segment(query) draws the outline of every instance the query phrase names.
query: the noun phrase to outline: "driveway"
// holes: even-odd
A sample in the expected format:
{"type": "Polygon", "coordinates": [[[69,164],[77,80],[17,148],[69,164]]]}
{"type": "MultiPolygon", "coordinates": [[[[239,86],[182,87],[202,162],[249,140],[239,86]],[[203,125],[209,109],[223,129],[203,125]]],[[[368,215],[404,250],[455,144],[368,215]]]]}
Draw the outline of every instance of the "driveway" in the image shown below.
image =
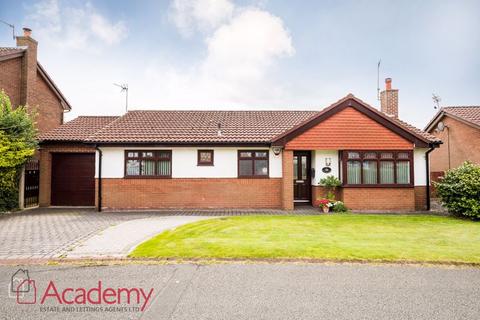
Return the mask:
{"type": "Polygon", "coordinates": [[[60,257],[76,246],[97,233],[111,226],[137,219],[152,217],[154,213],[99,213],[92,210],[78,209],[54,209],[50,208],[29,210],[22,212],[0,216],[0,259],[43,259],[60,257]]]}
{"type": "Polygon", "coordinates": [[[125,257],[139,244],[159,233],[169,230],[181,225],[188,223],[210,218],[211,217],[193,216],[161,216],[159,217],[153,217],[142,219],[137,219],[117,224],[97,233],[84,241],[82,241],[70,251],[65,253],[65,257],[70,258],[94,258],[117,257],[125,257]]]}
{"type": "MultiPolygon", "coordinates": [[[[40,297],[33,305],[18,305],[13,298],[9,298],[7,289],[11,276],[19,267],[0,266],[0,319],[231,319],[403,319],[446,319],[480,319],[480,269],[464,268],[443,268],[393,265],[329,264],[280,264],[160,265],[135,265],[82,267],[74,266],[27,266],[31,280],[35,281],[38,297],[44,293],[50,280],[54,281],[56,288],[62,292],[66,288],[96,288],[101,280],[103,288],[140,288],[146,291],[153,290],[144,312],[127,307],[142,305],[133,300],[131,304],[113,304],[59,305],[53,297],[49,297],[42,306],[40,297]],[[45,305],[58,308],[46,309],[45,305]]],[[[67,293],[66,299],[71,299],[73,292],[67,293]]]]}
{"type": "Polygon", "coordinates": [[[105,212],[99,213],[93,210],[64,208],[43,208],[28,210],[17,213],[0,215],[0,260],[11,259],[19,260],[28,259],[44,259],[64,257],[78,258],[83,257],[125,256],[132,248],[155,234],[182,224],[216,216],[248,215],[253,214],[279,215],[290,214],[307,215],[318,214],[318,209],[306,207],[291,212],[269,209],[263,210],[251,209],[199,210],[195,209],[181,210],[167,210],[131,212],[105,212]]]}

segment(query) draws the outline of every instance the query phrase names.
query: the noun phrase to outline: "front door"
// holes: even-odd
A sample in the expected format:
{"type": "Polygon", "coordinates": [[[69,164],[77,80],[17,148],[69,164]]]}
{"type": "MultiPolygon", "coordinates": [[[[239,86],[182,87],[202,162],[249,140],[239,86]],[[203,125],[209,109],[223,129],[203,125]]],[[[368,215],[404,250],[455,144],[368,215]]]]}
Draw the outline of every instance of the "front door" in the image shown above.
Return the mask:
{"type": "Polygon", "coordinates": [[[310,163],[311,155],[309,151],[294,151],[293,160],[293,172],[294,194],[294,202],[311,202],[311,190],[310,163]]]}

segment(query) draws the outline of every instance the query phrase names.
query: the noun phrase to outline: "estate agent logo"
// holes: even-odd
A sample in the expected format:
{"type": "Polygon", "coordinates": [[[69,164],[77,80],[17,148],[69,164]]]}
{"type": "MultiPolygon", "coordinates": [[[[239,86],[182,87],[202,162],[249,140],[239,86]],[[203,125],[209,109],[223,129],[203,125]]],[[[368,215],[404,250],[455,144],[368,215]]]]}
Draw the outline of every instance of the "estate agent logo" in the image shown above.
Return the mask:
{"type": "MultiPolygon", "coordinates": [[[[146,291],[142,288],[132,287],[131,288],[125,287],[113,288],[104,285],[101,280],[98,280],[97,285],[89,288],[81,287],[76,288],[68,286],[65,288],[60,287],[51,279],[44,289],[38,288],[38,304],[43,305],[48,302],[48,305],[63,305],[85,307],[90,305],[95,306],[96,310],[101,311],[112,311],[111,308],[122,304],[131,306],[131,310],[144,311],[149,302],[152,297],[153,291],[153,287],[146,291]],[[102,305],[106,306],[104,310],[102,305]]],[[[19,268],[12,276],[8,287],[9,297],[16,299],[17,304],[27,305],[28,304],[37,304],[37,283],[31,279],[28,270],[19,268]]],[[[120,312],[122,308],[118,307],[120,312]]],[[[71,307],[68,311],[72,311],[71,307]]]]}
{"type": "Polygon", "coordinates": [[[30,279],[29,275],[28,270],[19,268],[12,276],[9,286],[9,297],[14,298],[18,304],[36,304],[37,290],[36,285],[34,280],[30,279]]]}

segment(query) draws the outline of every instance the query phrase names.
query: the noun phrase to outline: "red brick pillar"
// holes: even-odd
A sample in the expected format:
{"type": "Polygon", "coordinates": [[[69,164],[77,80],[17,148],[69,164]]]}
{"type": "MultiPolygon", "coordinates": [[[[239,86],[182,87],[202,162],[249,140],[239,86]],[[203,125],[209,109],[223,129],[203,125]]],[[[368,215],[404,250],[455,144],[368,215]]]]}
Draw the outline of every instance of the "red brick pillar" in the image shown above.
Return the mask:
{"type": "Polygon", "coordinates": [[[50,206],[51,190],[51,155],[49,151],[50,150],[42,149],[39,152],[40,169],[39,196],[39,207],[45,207],[50,206]]]}
{"type": "Polygon", "coordinates": [[[293,210],[294,206],[293,183],[293,151],[289,150],[284,150],[282,154],[282,208],[285,210],[293,210]]]}

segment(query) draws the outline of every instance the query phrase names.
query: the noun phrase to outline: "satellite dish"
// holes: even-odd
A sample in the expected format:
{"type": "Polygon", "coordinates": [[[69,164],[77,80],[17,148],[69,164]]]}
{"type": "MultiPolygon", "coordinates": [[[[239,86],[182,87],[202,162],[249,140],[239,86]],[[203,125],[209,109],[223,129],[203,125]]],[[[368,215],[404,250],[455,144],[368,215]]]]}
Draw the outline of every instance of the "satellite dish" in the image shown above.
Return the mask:
{"type": "Polygon", "coordinates": [[[443,132],[445,128],[445,124],[441,121],[440,121],[437,126],[437,131],[442,132],[443,132]]]}

